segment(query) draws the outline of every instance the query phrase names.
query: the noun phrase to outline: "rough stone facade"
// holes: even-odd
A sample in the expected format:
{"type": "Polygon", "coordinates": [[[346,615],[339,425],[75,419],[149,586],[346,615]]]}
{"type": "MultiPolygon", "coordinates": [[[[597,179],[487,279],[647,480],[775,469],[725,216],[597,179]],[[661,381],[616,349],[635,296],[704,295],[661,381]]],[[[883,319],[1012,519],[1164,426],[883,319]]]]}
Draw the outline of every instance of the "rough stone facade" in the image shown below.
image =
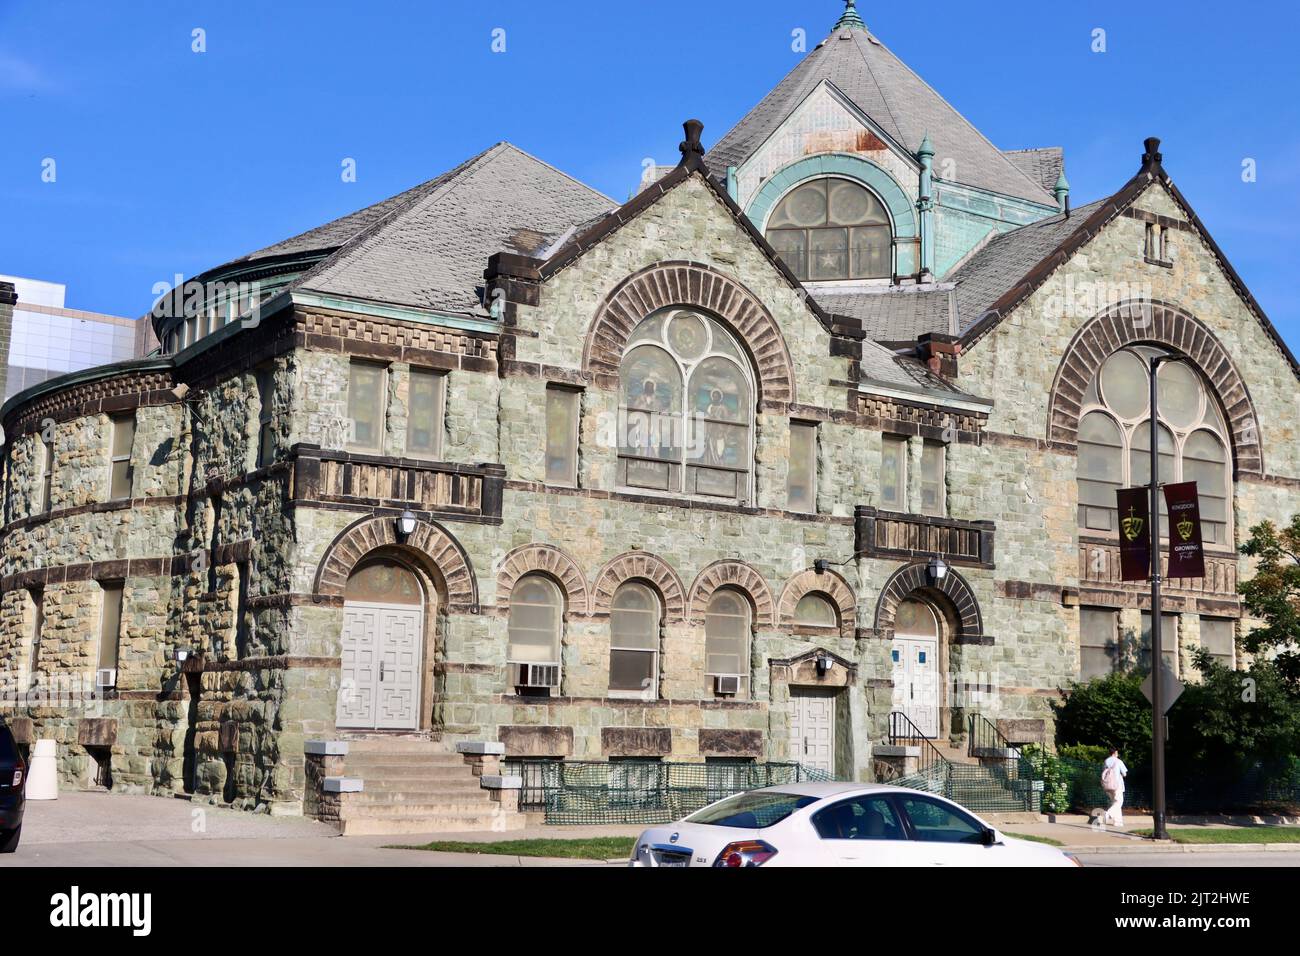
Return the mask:
{"type": "MultiPolygon", "coordinates": [[[[66,782],[166,793],[277,813],[314,812],[327,762],[306,758],[306,742],[382,729],[341,726],[349,579],[376,556],[406,566],[421,588],[414,667],[420,691],[409,726],[390,728],[452,742],[501,741],[509,758],[728,760],[799,760],[798,701],[828,696],[835,743],[827,767],[840,778],[870,779],[895,698],[895,614],[901,601],[919,597],[938,616],[939,735],[961,738],[967,715],[979,712],[1022,740],[1051,740],[1049,702],[1080,672],[1079,606],[1118,607],[1121,633],[1136,637],[1144,593],[1115,581],[1104,542],[1079,533],[1076,442],[1062,370],[1113,316],[1117,287],[1169,306],[1169,327],[1143,338],[1192,355],[1206,354],[1208,335],[1234,372],[1204,367],[1234,425],[1233,536],[1238,543],[1260,519],[1284,520],[1300,506],[1295,369],[1175,198],[1157,181],[1068,256],[1014,309],[947,352],[946,379],[914,372],[925,388],[894,390],[859,385],[874,343],[816,306],[717,183],[688,155],[681,167],[573,247],[544,260],[512,255],[485,261],[485,284],[503,306],[492,318],[402,314],[284,295],[255,322],[229,327],[177,355],[51,382],[6,404],[0,583],[0,658],[4,665],[4,711],[32,738],[56,738],[66,782]],[[634,325],[665,304],[704,310],[736,337],[754,375],[753,497],[740,505],[637,492],[618,485],[619,362],[634,325]],[[527,573],[547,576],[563,593],[559,682],[549,693],[523,693],[506,658],[515,587],[527,573]],[[637,698],[610,693],[612,601],[619,584],[644,582],[660,604],[657,682],[637,698]],[[753,625],[741,691],[720,694],[706,671],[705,622],[710,595],[725,587],[747,600],[753,625]],[[580,391],[576,483],[547,482],[545,413],[548,386],[580,391]],[[381,450],[350,450],[350,364],[361,359],[385,368],[381,450]],[[439,460],[422,460],[407,446],[413,368],[445,372],[439,460]],[[791,422],[816,424],[816,507],[806,514],[789,509],[791,422]],[[110,501],[112,419],[134,415],[130,496],[110,501]],[[907,440],[904,506],[885,510],[879,479],[887,436],[907,440]],[[943,442],[942,516],[922,515],[924,444],[943,442]],[[104,612],[121,586],[114,681],[98,687],[104,612]],[[1148,216],[1164,217],[1173,236],[1173,262],[1152,264],[1143,252],[1148,216]],[[810,593],[828,601],[834,624],[799,623],[794,609],[810,593]],[[949,574],[936,577],[930,559],[943,558],[949,574]]],[[[1204,582],[1171,582],[1169,609],[1179,612],[1182,661],[1199,641],[1200,615],[1241,618],[1234,583],[1250,569],[1227,547],[1204,582]]],[[[799,121],[848,113],[823,97],[799,121]]],[[[791,160],[772,145],[769,172],[791,160]]]]}

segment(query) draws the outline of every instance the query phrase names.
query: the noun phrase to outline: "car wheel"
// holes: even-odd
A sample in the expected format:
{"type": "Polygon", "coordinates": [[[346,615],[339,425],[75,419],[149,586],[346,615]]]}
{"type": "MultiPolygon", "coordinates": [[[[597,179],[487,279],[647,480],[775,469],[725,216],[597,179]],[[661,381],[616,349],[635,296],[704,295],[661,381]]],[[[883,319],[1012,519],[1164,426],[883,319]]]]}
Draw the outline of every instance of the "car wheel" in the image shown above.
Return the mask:
{"type": "Polygon", "coordinates": [[[21,832],[21,825],[13,830],[5,831],[0,831],[0,853],[11,853],[15,852],[19,844],[21,832]]]}

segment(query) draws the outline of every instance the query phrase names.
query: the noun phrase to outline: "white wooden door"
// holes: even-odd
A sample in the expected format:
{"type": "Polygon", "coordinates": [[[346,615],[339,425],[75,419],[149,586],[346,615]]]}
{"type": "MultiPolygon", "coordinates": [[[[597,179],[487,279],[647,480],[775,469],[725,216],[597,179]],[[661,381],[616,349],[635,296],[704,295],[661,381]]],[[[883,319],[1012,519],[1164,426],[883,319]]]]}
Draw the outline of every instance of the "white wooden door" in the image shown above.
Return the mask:
{"type": "Polygon", "coordinates": [[[937,655],[937,640],[930,638],[898,637],[894,640],[892,651],[894,688],[893,697],[893,709],[905,714],[923,735],[933,738],[939,735],[939,697],[937,655]]]}
{"type": "Polygon", "coordinates": [[[801,693],[793,692],[790,699],[790,758],[808,768],[816,768],[833,775],[835,770],[834,753],[834,694],[801,693]]]}
{"type": "Polygon", "coordinates": [[[336,717],[336,726],[363,729],[417,729],[422,651],[421,621],[423,613],[419,607],[378,605],[353,602],[345,605],[342,638],[342,661],[336,717]]]}

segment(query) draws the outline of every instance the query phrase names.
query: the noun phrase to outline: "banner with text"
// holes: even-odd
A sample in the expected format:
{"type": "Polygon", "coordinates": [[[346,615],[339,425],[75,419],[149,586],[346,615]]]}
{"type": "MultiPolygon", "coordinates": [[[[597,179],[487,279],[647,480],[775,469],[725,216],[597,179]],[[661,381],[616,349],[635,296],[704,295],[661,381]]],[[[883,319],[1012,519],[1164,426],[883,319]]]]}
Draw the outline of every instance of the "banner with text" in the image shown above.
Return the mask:
{"type": "Polygon", "coordinates": [[[1163,485],[1171,537],[1168,576],[1172,578],[1199,578],[1205,575],[1201,523],[1196,481],[1163,485]]]}
{"type": "Polygon", "coordinates": [[[1140,581],[1149,579],[1151,563],[1149,518],[1149,490],[1145,488],[1129,488],[1116,490],[1119,515],[1119,537],[1121,576],[1122,581],[1140,581]]]}

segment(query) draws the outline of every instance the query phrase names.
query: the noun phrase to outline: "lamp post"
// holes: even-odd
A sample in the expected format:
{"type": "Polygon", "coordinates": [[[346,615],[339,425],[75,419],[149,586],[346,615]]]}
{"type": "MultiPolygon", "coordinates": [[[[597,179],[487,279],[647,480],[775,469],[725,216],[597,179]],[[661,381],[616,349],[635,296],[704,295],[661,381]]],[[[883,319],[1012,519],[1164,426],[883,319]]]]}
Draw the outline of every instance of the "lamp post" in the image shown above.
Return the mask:
{"type": "Polygon", "coordinates": [[[1161,619],[1161,581],[1162,575],[1160,538],[1159,477],[1158,370],[1166,361],[1180,361],[1176,356],[1162,355],[1152,358],[1150,373],[1150,477],[1151,597],[1151,662],[1153,677],[1151,683],[1152,725],[1153,821],[1153,840],[1168,840],[1166,824],[1164,685],[1162,678],[1163,658],[1161,619]]]}

